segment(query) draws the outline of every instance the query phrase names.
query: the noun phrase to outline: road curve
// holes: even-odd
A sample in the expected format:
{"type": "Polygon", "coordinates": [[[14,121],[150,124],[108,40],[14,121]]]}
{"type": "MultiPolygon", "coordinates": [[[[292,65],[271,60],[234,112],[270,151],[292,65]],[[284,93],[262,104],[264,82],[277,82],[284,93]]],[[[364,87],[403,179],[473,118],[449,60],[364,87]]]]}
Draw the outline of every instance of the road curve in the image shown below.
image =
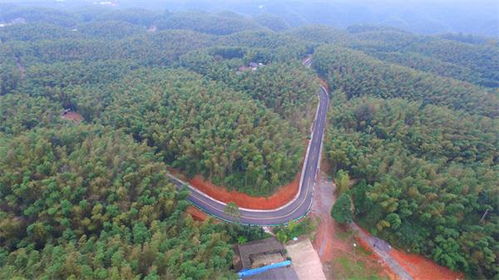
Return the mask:
{"type": "Polygon", "coordinates": [[[236,217],[224,213],[226,204],[211,197],[173,176],[169,175],[172,181],[179,188],[185,187],[189,188],[190,192],[188,199],[193,204],[207,213],[227,221],[250,225],[261,225],[259,226],[284,224],[293,220],[298,219],[306,215],[311,207],[314,187],[316,180],[320,164],[322,145],[325,129],[329,99],[327,89],[321,86],[318,94],[319,100],[315,118],[312,127],[312,133],[307,150],[301,175],[299,189],[298,193],[292,201],[281,207],[269,210],[258,210],[242,208],[239,209],[240,215],[236,217]]]}

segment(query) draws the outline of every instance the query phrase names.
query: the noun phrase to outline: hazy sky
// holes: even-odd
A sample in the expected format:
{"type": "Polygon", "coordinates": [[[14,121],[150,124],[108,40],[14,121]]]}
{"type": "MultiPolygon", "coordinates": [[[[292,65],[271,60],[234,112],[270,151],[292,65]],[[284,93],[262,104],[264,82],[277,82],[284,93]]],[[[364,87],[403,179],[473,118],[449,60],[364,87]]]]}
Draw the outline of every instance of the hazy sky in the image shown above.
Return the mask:
{"type": "Polygon", "coordinates": [[[160,11],[168,10],[172,11],[192,9],[214,11],[230,10],[244,15],[251,16],[267,13],[282,17],[292,26],[307,24],[327,24],[339,27],[344,27],[354,24],[368,24],[387,25],[410,31],[422,33],[444,33],[451,32],[474,33],[490,36],[499,37],[499,0],[66,0],[62,3],[52,0],[0,0],[0,3],[28,3],[58,8],[67,8],[74,9],[81,5],[91,5],[103,1],[115,1],[118,8],[140,7],[160,11]]]}

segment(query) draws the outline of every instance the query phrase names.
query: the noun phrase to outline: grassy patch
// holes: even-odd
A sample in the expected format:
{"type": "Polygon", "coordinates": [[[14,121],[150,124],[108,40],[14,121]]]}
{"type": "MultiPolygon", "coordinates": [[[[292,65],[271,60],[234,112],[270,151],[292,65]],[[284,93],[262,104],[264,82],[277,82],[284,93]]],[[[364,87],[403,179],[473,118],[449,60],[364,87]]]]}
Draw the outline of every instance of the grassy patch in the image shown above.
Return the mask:
{"type": "Polygon", "coordinates": [[[379,277],[380,273],[379,269],[374,268],[370,265],[369,265],[364,261],[360,260],[356,261],[348,256],[343,256],[336,258],[333,262],[334,267],[333,272],[335,278],[340,279],[370,279],[374,280],[383,279],[388,279],[388,278],[380,276],[379,277]]]}
{"type": "Polygon", "coordinates": [[[353,234],[353,232],[349,230],[347,231],[337,230],[336,234],[337,238],[343,241],[348,241],[352,240],[353,234]]]}
{"type": "Polygon", "coordinates": [[[346,251],[336,251],[335,256],[332,262],[332,268],[331,272],[334,279],[389,279],[384,273],[384,269],[374,258],[370,257],[372,252],[360,246],[355,239],[355,233],[349,230],[347,231],[343,231],[337,230],[334,237],[347,244],[351,248],[346,251]],[[356,247],[353,246],[354,243],[357,243],[356,247]]]}
{"type": "Polygon", "coordinates": [[[276,234],[276,237],[280,242],[285,243],[290,240],[296,237],[303,235],[309,235],[314,232],[317,226],[317,221],[310,218],[311,217],[307,217],[300,221],[292,221],[287,225],[283,226],[279,226],[274,229],[274,233],[276,234]]]}

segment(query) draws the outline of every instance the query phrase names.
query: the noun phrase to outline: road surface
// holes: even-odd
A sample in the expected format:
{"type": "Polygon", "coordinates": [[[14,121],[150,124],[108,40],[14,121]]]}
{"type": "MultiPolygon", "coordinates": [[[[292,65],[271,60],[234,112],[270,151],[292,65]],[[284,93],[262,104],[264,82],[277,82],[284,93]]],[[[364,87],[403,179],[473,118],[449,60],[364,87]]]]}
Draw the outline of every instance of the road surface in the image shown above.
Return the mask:
{"type": "MultiPolygon", "coordinates": [[[[325,129],[327,112],[329,105],[329,99],[327,89],[321,86],[318,94],[319,98],[315,119],[312,126],[312,134],[308,145],[300,180],[299,191],[296,197],[287,204],[279,208],[268,210],[255,210],[243,208],[239,208],[240,216],[236,217],[224,213],[226,204],[208,196],[202,192],[182,181],[170,175],[171,180],[179,187],[188,187],[190,191],[188,199],[193,204],[207,213],[227,221],[250,225],[260,225],[258,226],[286,224],[290,221],[301,218],[307,214],[311,207],[312,202],[314,185],[317,177],[321,156],[322,145],[325,129]]],[[[308,60],[303,64],[307,65],[308,60]]]]}

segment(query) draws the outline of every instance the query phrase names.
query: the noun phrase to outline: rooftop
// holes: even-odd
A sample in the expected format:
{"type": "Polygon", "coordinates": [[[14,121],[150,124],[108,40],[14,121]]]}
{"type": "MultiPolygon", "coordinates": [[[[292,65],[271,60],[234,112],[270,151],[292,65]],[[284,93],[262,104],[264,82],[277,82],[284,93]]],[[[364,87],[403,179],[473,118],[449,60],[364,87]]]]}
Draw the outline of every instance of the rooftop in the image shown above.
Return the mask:
{"type": "Polygon", "coordinates": [[[259,261],[255,262],[260,255],[261,258],[266,258],[266,255],[270,257],[266,259],[275,259],[275,254],[280,254],[284,259],[286,250],[282,244],[277,240],[273,237],[265,239],[249,242],[245,244],[238,245],[238,249],[240,256],[243,269],[247,269],[254,268],[253,264],[258,262],[258,266],[265,265],[259,261]]]}

